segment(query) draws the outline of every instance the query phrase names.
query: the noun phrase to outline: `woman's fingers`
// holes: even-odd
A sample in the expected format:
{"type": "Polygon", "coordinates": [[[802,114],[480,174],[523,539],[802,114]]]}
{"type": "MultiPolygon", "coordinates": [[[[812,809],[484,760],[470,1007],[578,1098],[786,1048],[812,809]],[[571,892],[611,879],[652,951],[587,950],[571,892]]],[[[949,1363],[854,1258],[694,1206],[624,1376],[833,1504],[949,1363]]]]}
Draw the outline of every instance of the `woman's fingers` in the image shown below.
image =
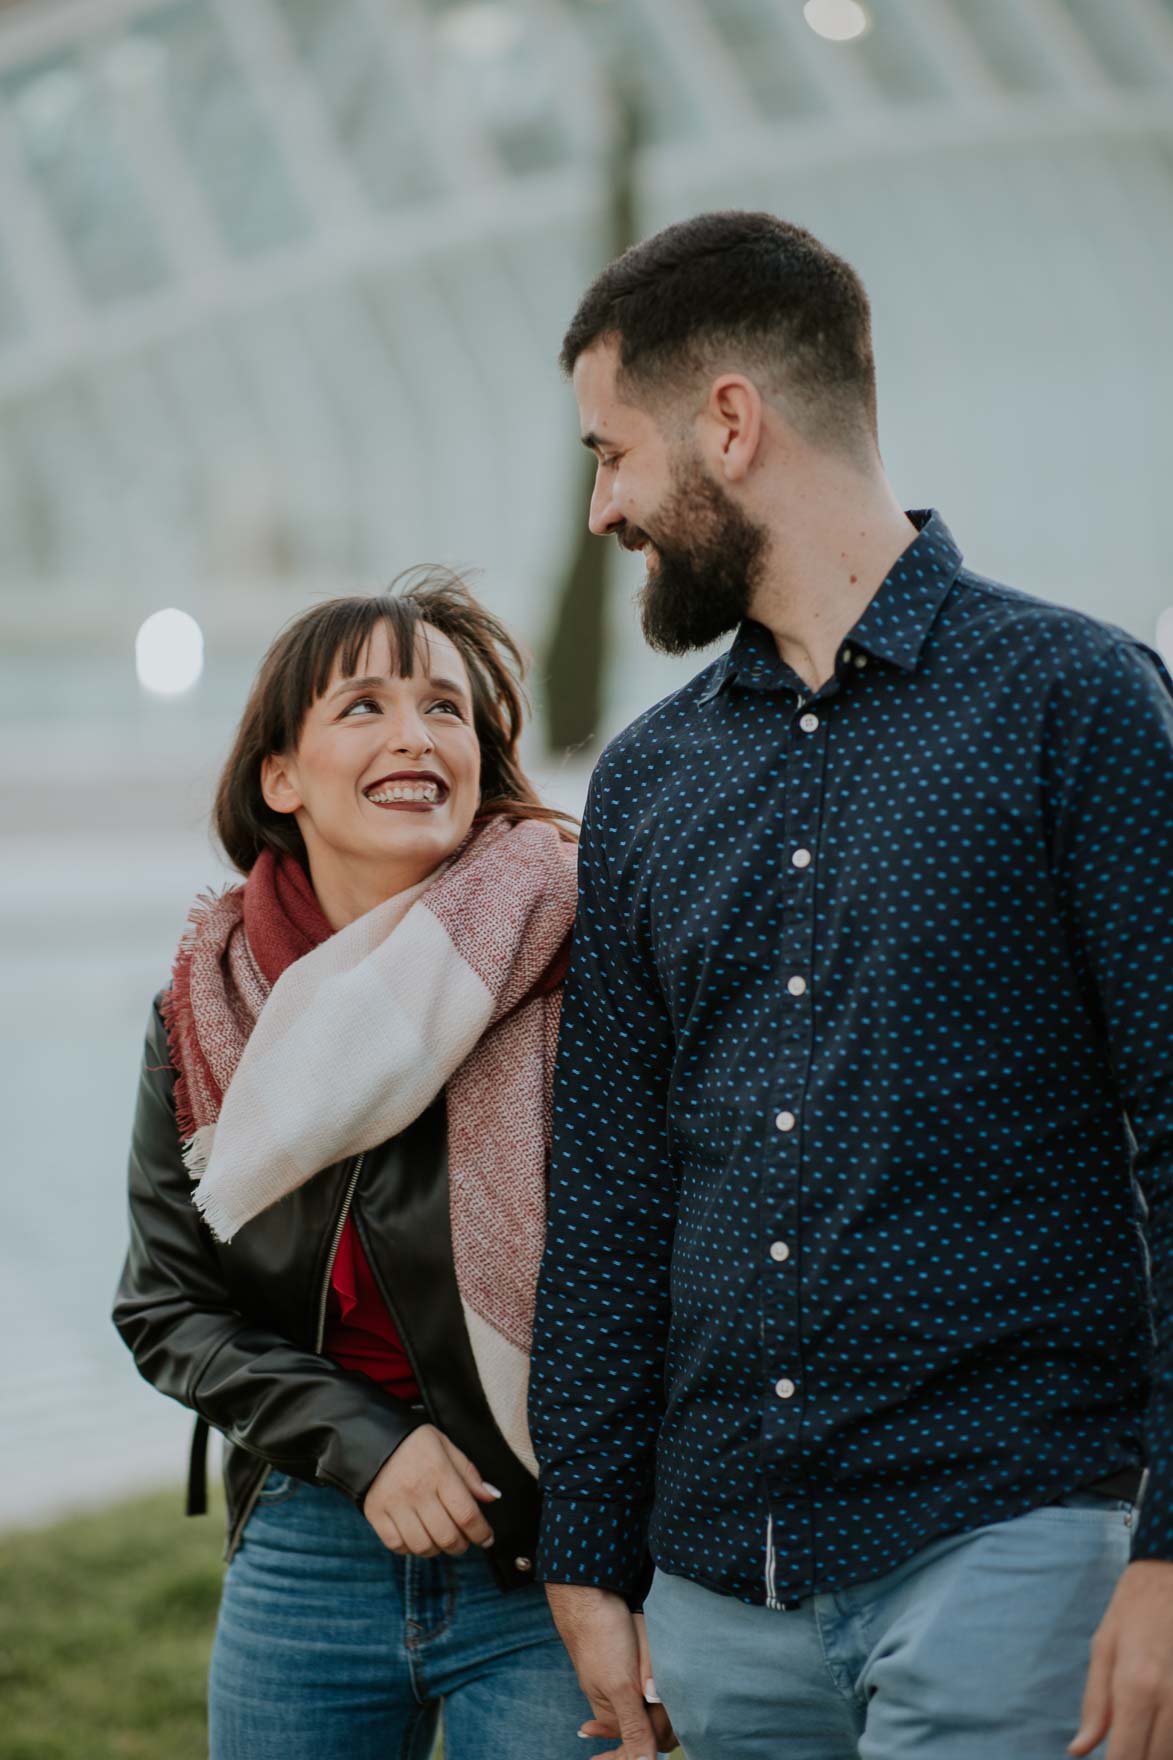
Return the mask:
{"type": "Polygon", "coordinates": [[[468,1457],[448,1439],[443,1437],[443,1445],[459,1477],[477,1499],[494,1501],[501,1496],[500,1491],[485,1480],[468,1457]]]}
{"type": "Polygon", "coordinates": [[[438,1551],[457,1557],[467,1551],[469,1542],[453,1520],[438,1496],[428,1500],[417,1512],[420,1520],[438,1551]]]}
{"type": "Polygon", "coordinates": [[[441,1550],[437,1545],[415,1510],[408,1508],[397,1510],[395,1521],[403,1538],[407,1552],[415,1556],[431,1557],[441,1550]]]}
{"type": "Polygon", "coordinates": [[[439,1488],[439,1497],[448,1516],[460,1532],[464,1543],[461,1550],[470,1544],[484,1547],[490,1545],[494,1538],[492,1530],[483,1513],[467,1489],[463,1481],[454,1475],[452,1479],[443,1483],[439,1488]]]}

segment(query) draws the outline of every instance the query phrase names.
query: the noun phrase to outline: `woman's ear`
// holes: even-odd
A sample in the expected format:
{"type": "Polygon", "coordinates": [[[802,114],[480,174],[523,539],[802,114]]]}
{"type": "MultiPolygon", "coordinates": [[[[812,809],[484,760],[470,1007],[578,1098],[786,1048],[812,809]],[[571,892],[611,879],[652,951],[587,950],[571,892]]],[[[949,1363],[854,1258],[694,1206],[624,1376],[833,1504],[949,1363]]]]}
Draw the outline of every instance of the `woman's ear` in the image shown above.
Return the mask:
{"type": "Polygon", "coordinates": [[[292,761],[284,755],[275,754],[264,757],[260,779],[262,796],[271,810],[285,814],[295,813],[301,808],[302,802],[294,778],[292,761]]]}

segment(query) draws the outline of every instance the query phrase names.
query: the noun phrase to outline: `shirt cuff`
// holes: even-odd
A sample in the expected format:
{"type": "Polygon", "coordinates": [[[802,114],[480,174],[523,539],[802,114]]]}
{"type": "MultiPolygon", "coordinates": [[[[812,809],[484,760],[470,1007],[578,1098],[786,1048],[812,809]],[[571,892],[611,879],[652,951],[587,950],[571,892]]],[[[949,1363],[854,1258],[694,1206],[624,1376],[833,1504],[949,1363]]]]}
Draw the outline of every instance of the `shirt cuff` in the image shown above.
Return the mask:
{"type": "Polygon", "coordinates": [[[620,1595],[634,1608],[639,1608],[650,1582],[651,1566],[647,1550],[647,1530],[651,1507],[646,1503],[613,1502],[545,1496],[534,1576],[547,1583],[597,1587],[620,1595]]]}

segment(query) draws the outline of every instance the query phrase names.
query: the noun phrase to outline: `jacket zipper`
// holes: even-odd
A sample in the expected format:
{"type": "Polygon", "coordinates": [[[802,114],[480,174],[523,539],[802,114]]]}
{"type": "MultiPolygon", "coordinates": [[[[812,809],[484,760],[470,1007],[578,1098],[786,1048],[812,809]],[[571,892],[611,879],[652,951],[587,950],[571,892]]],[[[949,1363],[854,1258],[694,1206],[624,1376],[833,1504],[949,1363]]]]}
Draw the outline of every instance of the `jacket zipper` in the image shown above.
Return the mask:
{"type": "MultiPolygon", "coordinates": [[[[324,1338],[328,1298],[332,1274],[342,1235],[365,1158],[364,1152],[357,1156],[345,1192],[330,1244],[318,1305],[314,1349],[317,1354],[321,1353],[324,1338]]],[[[258,1476],[256,1483],[246,1500],[230,1536],[225,1552],[225,1560],[229,1563],[239,1546],[247,1522],[253,1511],[271,1469],[266,1467],[258,1476]]]]}
{"type": "Polygon", "coordinates": [[[329,1249],[319,1301],[314,1349],[320,1355],[324,1340],[327,1306],[332,1273],[341,1239],[366,1154],[361,1152],[357,1157],[344,1196],[329,1249]]]}

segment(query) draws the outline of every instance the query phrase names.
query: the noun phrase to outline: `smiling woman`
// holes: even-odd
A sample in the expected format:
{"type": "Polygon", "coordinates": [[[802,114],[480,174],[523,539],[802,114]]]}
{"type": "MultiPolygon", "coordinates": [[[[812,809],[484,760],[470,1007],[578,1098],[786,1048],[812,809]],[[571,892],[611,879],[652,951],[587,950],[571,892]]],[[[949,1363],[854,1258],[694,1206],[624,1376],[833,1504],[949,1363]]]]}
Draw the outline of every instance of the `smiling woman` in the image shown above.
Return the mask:
{"type": "Polygon", "coordinates": [[[432,570],[409,575],[383,597],[336,599],[305,612],[278,637],[260,667],[218,790],[213,823],[245,884],[197,906],[148,1031],[131,1154],[131,1242],[114,1317],[144,1376],[224,1433],[230,1556],[210,1677],[211,1760],[426,1754],[442,1704],[448,1756],[582,1754],[577,1731],[589,1712],[533,1575],[539,1493],[524,1413],[534,1292],[544,1233],[549,1073],[574,906],[574,834],[536,795],[517,759],[523,716],[518,647],[458,577],[432,570]],[[419,1700],[419,1650],[427,1643],[427,1693],[419,1700]]]}

